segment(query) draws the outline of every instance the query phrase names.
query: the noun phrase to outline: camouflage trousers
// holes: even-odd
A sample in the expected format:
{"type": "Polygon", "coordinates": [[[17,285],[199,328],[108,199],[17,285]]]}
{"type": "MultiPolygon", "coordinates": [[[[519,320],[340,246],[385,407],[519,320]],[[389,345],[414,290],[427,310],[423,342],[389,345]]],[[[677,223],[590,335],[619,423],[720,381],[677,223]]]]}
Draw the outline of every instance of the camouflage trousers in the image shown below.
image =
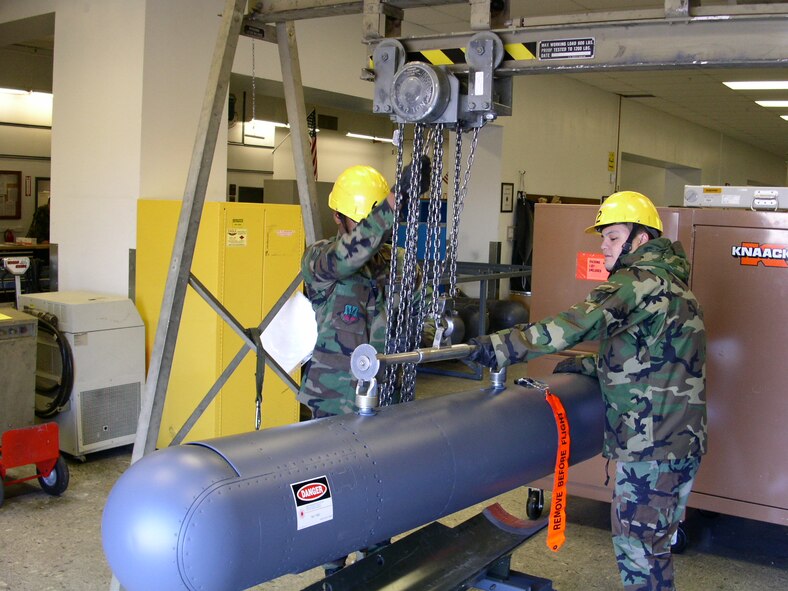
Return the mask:
{"type": "Polygon", "coordinates": [[[674,574],[671,550],[671,542],[683,516],[694,479],[700,463],[699,457],[690,459],[617,463],[615,491],[611,507],[611,517],[614,551],[625,591],[674,591],[674,574]]]}

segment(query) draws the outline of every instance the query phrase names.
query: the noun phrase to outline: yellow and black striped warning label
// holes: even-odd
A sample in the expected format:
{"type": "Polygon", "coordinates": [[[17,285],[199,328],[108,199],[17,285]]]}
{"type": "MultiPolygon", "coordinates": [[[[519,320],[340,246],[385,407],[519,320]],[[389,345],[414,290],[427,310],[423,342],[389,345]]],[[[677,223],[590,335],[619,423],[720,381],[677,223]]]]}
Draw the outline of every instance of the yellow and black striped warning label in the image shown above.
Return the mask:
{"type": "MultiPolygon", "coordinates": [[[[465,48],[455,48],[451,49],[447,49],[425,50],[417,52],[407,52],[407,61],[415,61],[429,63],[433,65],[443,65],[462,64],[466,63],[465,54],[465,48]]],[[[514,43],[504,45],[503,61],[519,61],[536,59],[535,55],[537,42],[529,42],[527,43],[514,43]]]]}

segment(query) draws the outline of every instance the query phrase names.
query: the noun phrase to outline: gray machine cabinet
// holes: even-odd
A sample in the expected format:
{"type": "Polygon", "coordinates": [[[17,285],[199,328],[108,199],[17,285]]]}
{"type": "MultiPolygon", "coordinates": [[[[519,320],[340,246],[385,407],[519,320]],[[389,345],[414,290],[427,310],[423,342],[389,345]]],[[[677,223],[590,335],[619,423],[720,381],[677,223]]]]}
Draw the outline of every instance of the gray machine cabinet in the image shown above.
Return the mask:
{"type": "Polygon", "coordinates": [[[36,358],[37,318],[8,307],[0,307],[0,378],[2,382],[0,389],[0,433],[10,430],[34,425],[36,358]]]}

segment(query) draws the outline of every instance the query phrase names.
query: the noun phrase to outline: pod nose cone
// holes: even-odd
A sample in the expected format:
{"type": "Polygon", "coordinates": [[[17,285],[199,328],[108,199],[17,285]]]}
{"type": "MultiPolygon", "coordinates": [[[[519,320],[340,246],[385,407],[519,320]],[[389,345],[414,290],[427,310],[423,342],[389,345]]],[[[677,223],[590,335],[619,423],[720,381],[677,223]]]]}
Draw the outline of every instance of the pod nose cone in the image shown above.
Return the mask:
{"type": "Polygon", "coordinates": [[[183,579],[179,555],[179,539],[184,520],[200,497],[216,483],[236,477],[236,473],[224,459],[208,448],[194,445],[184,445],[156,451],[135,463],[121,476],[111,491],[105,506],[102,518],[102,540],[104,552],[111,569],[123,587],[131,591],[143,590],[150,591],[187,589],[183,579]]]}

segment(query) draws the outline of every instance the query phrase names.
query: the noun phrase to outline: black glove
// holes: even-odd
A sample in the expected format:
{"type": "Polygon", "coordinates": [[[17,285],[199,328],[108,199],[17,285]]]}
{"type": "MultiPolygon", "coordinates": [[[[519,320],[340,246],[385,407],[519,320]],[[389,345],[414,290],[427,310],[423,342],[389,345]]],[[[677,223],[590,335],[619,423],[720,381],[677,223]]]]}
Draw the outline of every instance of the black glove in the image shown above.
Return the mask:
{"type": "Polygon", "coordinates": [[[467,344],[473,348],[467,359],[475,362],[492,369],[497,369],[498,364],[494,349],[489,336],[486,335],[470,339],[467,344]]]}
{"type": "Polygon", "coordinates": [[[570,373],[581,374],[582,372],[580,357],[575,356],[564,358],[554,366],[553,373],[570,373]]]}
{"type": "MultiPolygon", "coordinates": [[[[431,174],[431,162],[427,156],[423,154],[417,163],[421,172],[419,189],[419,196],[427,192],[430,188],[431,174]]],[[[407,199],[410,189],[411,181],[414,170],[414,164],[412,161],[403,169],[400,180],[400,195],[401,199],[407,199]]],[[[393,192],[396,188],[392,186],[391,191],[393,192]]]]}

